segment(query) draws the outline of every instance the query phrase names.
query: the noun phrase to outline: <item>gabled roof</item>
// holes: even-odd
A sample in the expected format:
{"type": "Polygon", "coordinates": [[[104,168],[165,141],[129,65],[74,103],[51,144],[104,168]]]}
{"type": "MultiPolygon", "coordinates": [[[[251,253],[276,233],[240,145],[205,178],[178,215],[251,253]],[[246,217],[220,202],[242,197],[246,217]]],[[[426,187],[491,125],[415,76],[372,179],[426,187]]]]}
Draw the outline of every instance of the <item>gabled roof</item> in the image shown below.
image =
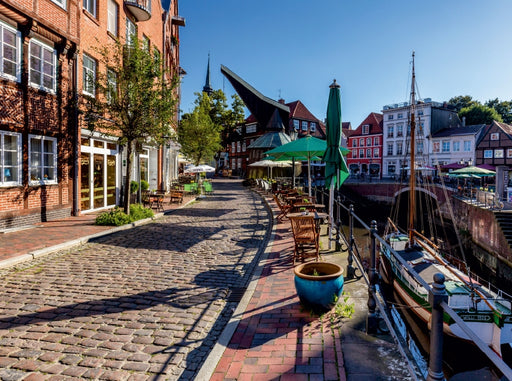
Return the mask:
{"type": "Polygon", "coordinates": [[[290,108],[290,118],[317,122],[318,124],[319,120],[305,107],[305,105],[299,100],[285,104],[290,108]]]}
{"type": "Polygon", "coordinates": [[[368,135],[381,134],[383,131],[383,115],[379,113],[371,112],[363,121],[349,136],[356,136],[363,135],[362,132],[363,125],[370,125],[369,133],[364,135],[368,135]]]}
{"type": "Polygon", "coordinates": [[[453,136],[468,135],[475,135],[481,132],[486,125],[484,124],[480,124],[478,125],[474,125],[452,128],[446,128],[432,135],[432,138],[437,138],[453,136]]]}

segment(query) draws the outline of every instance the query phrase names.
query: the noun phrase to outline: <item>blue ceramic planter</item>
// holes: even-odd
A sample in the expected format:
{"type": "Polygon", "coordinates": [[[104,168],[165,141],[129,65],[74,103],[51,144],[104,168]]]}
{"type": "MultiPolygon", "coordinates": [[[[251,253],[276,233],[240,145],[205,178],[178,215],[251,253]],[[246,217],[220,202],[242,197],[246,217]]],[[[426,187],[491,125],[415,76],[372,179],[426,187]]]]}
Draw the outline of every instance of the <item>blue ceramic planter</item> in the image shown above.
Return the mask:
{"type": "Polygon", "coordinates": [[[323,311],[331,309],[334,306],[336,298],[341,296],[344,282],[343,272],[343,268],[337,264],[326,262],[310,262],[296,266],[294,269],[295,276],[294,281],[296,290],[300,300],[305,306],[317,311],[323,311]],[[319,275],[314,275],[316,273],[319,275]]]}

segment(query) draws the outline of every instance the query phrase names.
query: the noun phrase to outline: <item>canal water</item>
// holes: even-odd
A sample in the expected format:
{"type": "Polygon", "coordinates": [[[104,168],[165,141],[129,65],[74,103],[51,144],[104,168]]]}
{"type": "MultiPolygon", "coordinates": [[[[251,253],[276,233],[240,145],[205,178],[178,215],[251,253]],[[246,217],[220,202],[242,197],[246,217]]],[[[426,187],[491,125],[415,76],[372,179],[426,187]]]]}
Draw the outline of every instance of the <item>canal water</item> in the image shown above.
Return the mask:
{"type": "MultiPolygon", "coordinates": [[[[457,377],[464,373],[463,379],[467,381],[481,379],[483,373],[485,380],[500,380],[492,369],[493,365],[477,347],[471,343],[453,339],[445,335],[443,352],[444,372],[447,379],[457,375],[457,377]]],[[[399,331],[403,331],[404,339],[408,344],[409,348],[415,355],[419,367],[425,373],[428,367],[429,347],[429,331],[427,326],[410,311],[392,290],[382,287],[389,309],[394,310],[394,314],[390,312],[391,316],[395,315],[394,322],[399,331]]],[[[391,210],[390,206],[380,203],[373,203],[367,200],[361,200],[361,203],[354,202],[354,210],[356,215],[369,226],[372,220],[376,220],[379,231],[381,234],[391,210]]],[[[354,236],[356,244],[362,257],[363,262],[370,263],[370,235],[358,222],[354,222],[354,236]]],[[[348,222],[348,213],[342,209],[340,214],[344,232],[348,235],[349,231],[348,222]]]]}

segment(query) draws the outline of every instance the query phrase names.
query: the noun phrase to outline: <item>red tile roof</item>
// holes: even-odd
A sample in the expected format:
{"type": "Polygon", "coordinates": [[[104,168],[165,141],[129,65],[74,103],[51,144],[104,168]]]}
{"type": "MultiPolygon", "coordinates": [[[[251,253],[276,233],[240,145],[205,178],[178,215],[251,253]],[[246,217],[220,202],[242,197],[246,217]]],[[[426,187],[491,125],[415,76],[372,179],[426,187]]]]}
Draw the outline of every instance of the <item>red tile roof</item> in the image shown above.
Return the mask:
{"type": "Polygon", "coordinates": [[[354,131],[350,136],[355,136],[362,135],[362,125],[370,125],[370,129],[369,134],[378,134],[383,132],[383,115],[379,113],[371,112],[365,119],[354,131]]]}

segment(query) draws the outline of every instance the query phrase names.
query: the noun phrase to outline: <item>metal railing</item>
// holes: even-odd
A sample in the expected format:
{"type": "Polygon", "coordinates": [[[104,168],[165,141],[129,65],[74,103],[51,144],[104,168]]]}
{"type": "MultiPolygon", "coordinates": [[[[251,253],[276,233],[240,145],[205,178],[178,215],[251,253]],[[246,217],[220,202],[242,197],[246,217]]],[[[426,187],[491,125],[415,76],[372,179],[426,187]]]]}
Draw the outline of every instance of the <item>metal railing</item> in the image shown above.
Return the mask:
{"type": "MultiPolygon", "coordinates": [[[[432,287],[416,273],[409,263],[402,259],[390,245],[383,239],[378,234],[376,221],[372,221],[370,227],[355,214],[353,205],[346,207],[339,197],[334,201],[333,219],[331,228],[336,230],[335,238],[337,249],[344,245],[348,248],[348,262],[346,278],[354,277],[355,272],[354,261],[363,275],[368,287],[369,294],[367,323],[366,327],[367,333],[375,333],[378,325],[377,307],[380,312],[380,318],[383,318],[391,334],[398,345],[401,353],[407,361],[411,376],[416,379],[418,378],[404,350],[387,314],[385,306],[384,297],[377,286],[378,276],[376,265],[376,254],[377,242],[386,248],[407,272],[414,277],[429,294],[429,302],[432,308],[432,317],[431,321],[429,366],[427,380],[432,381],[445,379],[442,371],[443,347],[443,312],[448,314],[473,341],[476,345],[505,377],[512,381],[512,369],[488,346],[476,335],[462,319],[447,303],[448,298],[444,284],[444,276],[439,273],[434,275],[434,282],[432,287]],[[362,228],[368,231],[371,240],[370,249],[370,265],[367,273],[364,268],[363,263],[353,231],[354,221],[358,222],[362,228]],[[349,231],[347,236],[342,228],[341,217],[342,209],[348,214],[348,223],[349,231]]],[[[315,189],[314,194],[317,200],[325,205],[329,195],[323,190],[315,189]]],[[[503,293],[498,293],[499,297],[510,296],[503,293]]]]}

